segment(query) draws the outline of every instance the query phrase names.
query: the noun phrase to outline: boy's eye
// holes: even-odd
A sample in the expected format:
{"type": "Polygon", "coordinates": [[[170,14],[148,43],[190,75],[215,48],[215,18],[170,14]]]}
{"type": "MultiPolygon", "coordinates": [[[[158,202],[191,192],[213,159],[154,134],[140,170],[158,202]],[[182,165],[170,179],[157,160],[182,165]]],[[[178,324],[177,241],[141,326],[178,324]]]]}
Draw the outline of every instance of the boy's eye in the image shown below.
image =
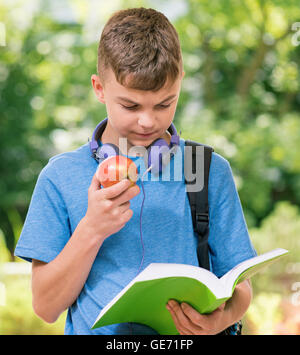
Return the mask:
{"type": "Polygon", "coordinates": [[[137,108],[137,106],[136,105],[132,106],[126,106],[122,105],[122,107],[128,110],[133,110],[137,108]]]}
{"type": "MultiPolygon", "coordinates": [[[[129,110],[134,110],[138,108],[138,107],[137,105],[129,106],[122,105],[123,108],[129,110]]],[[[160,108],[163,109],[170,107],[170,104],[166,105],[161,105],[163,104],[157,106],[160,108]]]]}
{"type": "Polygon", "coordinates": [[[160,106],[159,104],[159,108],[165,109],[166,108],[170,107],[171,104],[165,105],[161,104],[160,106]]]}

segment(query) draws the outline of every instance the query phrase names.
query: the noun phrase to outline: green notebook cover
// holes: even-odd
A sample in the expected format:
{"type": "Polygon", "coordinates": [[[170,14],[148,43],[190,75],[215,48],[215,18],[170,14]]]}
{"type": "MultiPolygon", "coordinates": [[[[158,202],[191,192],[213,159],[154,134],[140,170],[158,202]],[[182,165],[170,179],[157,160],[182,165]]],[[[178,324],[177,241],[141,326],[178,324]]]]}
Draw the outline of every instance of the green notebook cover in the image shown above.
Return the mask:
{"type": "Polygon", "coordinates": [[[173,264],[153,263],[149,265],[134,279],[105,307],[101,311],[91,329],[93,329],[107,325],[126,322],[131,322],[145,324],[156,330],[159,334],[166,335],[173,335],[178,333],[170,314],[166,308],[167,300],[174,299],[180,302],[185,302],[189,304],[201,313],[210,313],[232,296],[236,284],[244,280],[249,278],[264,268],[288,253],[286,249],[276,249],[274,250],[247,260],[239,264],[219,279],[212,273],[204,269],[194,266],[182,264],[173,264]]]}

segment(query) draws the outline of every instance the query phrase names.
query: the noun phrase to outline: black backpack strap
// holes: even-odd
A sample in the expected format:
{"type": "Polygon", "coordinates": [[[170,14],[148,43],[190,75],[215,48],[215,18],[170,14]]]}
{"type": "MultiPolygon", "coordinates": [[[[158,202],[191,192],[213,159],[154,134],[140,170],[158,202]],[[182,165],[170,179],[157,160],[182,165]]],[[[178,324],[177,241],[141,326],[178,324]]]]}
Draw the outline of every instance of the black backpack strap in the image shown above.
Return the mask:
{"type": "MultiPolygon", "coordinates": [[[[210,269],[208,240],[209,234],[209,215],[208,192],[208,186],[209,172],[212,152],[215,150],[211,147],[189,140],[185,140],[185,146],[191,146],[192,148],[192,172],[197,172],[196,165],[196,159],[197,151],[196,147],[201,145],[204,149],[204,173],[203,189],[197,192],[187,191],[191,209],[194,231],[198,238],[197,253],[199,264],[199,266],[208,270],[210,269]]],[[[187,158],[186,154],[189,152],[185,149],[185,169],[191,169],[187,164],[191,161],[187,158]]],[[[192,183],[185,180],[187,185],[192,183]]],[[[200,174],[203,174],[202,170],[200,174]]]]}
{"type": "MultiPolygon", "coordinates": [[[[185,140],[185,146],[192,146],[192,172],[197,172],[196,167],[196,153],[197,155],[196,146],[204,146],[204,175],[203,188],[201,191],[193,192],[187,190],[188,197],[190,204],[193,223],[194,231],[198,237],[197,254],[199,266],[210,271],[208,238],[209,236],[209,215],[208,192],[208,187],[209,173],[212,153],[214,150],[212,147],[189,140],[185,140]]],[[[242,323],[240,320],[217,335],[241,335],[242,323]]],[[[186,155],[187,150],[185,150],[184,162],[185,166],[184,169],[191,169],[188,165],[190,161],[186,155]]],[[[185,184],[190,184],[186,179],[185,184]]]]}

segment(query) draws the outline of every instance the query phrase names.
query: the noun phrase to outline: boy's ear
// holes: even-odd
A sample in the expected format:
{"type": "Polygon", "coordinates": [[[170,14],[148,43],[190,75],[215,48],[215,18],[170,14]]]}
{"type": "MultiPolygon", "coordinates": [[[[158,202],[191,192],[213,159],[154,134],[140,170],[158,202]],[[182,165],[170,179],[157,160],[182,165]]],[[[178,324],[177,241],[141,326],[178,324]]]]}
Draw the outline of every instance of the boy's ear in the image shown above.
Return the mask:
{"type": "Polygon", "coordinates": [[[91,81],[95,94],[97,98],[100,102],[105,104],[104,93],[103,86],[98,75],[94,74],[91,77],[91,81]]]}

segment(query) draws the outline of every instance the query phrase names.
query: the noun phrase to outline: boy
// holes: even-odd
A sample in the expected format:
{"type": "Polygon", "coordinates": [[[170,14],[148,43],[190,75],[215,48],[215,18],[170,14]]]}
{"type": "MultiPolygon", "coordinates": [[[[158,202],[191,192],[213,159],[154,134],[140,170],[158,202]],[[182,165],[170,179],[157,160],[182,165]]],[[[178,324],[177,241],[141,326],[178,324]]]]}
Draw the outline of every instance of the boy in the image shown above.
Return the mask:
{"type": "MultiPolygon", "coordinates": [[[[90,329],[101,309],[137,275],[142,257],[139,224],[140,209],[143,196],[140,192],[140,179],[133,188],[128,180],[124,180],[113,186],[102,189],[95,174],[98,164],[91,156],[88,143],[76,150],[53,157],[42,171],[38,179],[20,239],[15,251],[16,255],[32,262],[32,282],[33,306],[37,315],[48,322],[54,322],[63,311],[68,308],[65,334],[155,334],[155,330],[140,324],[120,324],[99,328],[95,330],[90,329]]],[[[112,143],[119,147],[119,138],[126,138],[128,150],[136,146],[149,147],[157,138],[163,138],[170,144],[170,134],[168,130],[173,120],[184,74],[180,47],[177,32],[164,15],[152,9],[139,8],[119,11],[110,18],[102,32],[98,52],[98,75],[92,75],[92,83],[97,99],[106,105],[108,120],[98,144],[112,143]]],[[[184,180],[179,181],[150,181],[145,183],[146,201],[143,217],[143,246],[145,251],[143,268],[152,262],[171,262],[198,265],[196,250],[197,241],[194,233],[184,180]]],[[[229,163],[217,153],[212,154],[209,183],[210,229],[209,245],[212,271],[219,277],[238,263],[255,255],[248,233],[229,163]]],[[[171,300],[167,307],[180,334],[217,334],[240,319],[248,308],[251,298],[251,286],[246,281],[238,285],[231,299],[210,315],[201,315],[191,307],[171,300]]],[[[144,158],[135,156],[136,161],[140,163],[141,172],[146,169],[139,160],[144,158]]],[[[184,140],[180,139],[180,149],[178,154],[183,154],[184,140]]]]}

